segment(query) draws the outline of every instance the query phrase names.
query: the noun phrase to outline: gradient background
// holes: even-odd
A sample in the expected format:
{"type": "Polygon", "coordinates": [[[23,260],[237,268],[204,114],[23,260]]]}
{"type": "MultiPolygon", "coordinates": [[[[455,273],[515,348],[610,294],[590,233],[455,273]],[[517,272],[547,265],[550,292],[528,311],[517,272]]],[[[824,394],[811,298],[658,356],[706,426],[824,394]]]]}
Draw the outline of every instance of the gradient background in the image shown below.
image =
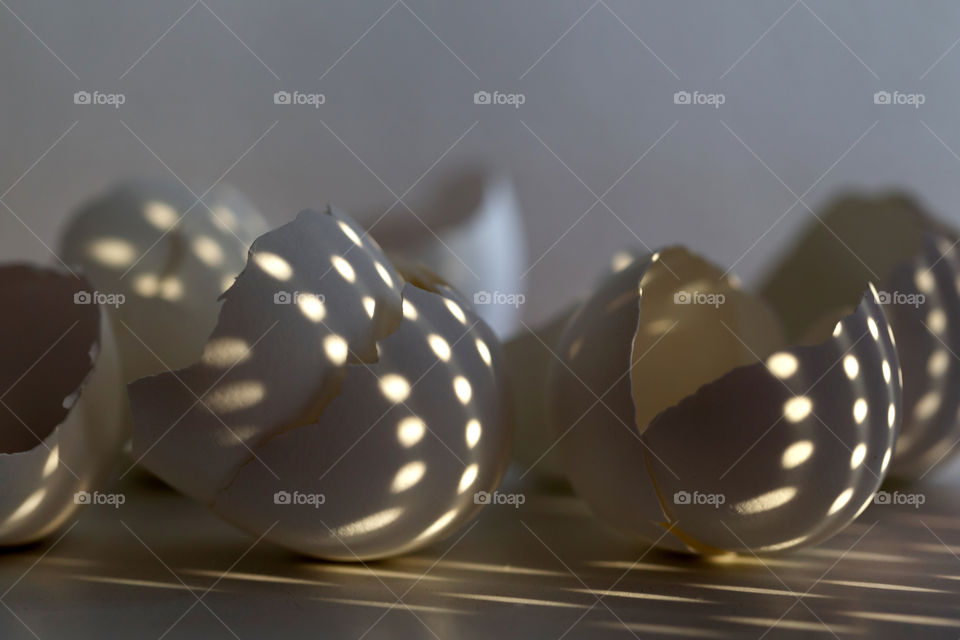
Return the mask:
{"type": "Polygon", "coordinates": [[[805,205],[815,210],[841,189],[910,188],[939,213],[960,222],[956,207],[960,186],[960,81],[960,7],[953,3],[854,2],[654,2],[571,0],[269,2],[215,0],[137,3],[135,9],[120,0],[60,3],[1,0],[0,13],[0,221],[0,256],[49,260],[43,242],[55,248],[59,229],[72,206],[126,175],[178,176],[199,194],[220,178],[242,189],[275,224],[287,221],[301,208],[333,202],[370,222],[420,178],[403,200],[416,211],[458,169],[478,163],[504,168],[514,177],[528,224],[530,259],[526,320],[539,321],[586,289],[617,248],[683,242],[752,281],[797,229],[813,220],[805,205]],[[322,108],[274,105],[273,92],[281,90],[325,93],[322,108]],[[674,91],[723,92],[727,101],[718,109],[672,103],[674,91]],[[474,91],[522,92],[527,100],[521,108],[473,104],[474,91]],[[72,104],[75,90],[124,93],[122,108],[72,104]],[[922,107],[874,105],[877,90],[924,93],[922,107]]]}

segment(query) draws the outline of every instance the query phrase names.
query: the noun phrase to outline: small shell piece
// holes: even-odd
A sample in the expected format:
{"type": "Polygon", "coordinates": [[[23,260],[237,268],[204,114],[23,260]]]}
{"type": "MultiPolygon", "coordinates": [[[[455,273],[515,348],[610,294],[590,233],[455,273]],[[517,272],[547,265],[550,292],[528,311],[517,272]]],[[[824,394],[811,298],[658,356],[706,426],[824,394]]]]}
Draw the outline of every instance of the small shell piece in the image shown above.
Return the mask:
{"type": "Polygon", "coordinates": [[[560,358],[551,373],[549,397],[560,454],[573,486],[603,518],[625,532],[668,548],[709,554],[732,551],[773,551],[819,542],[842,530],[868,504],[885,473],[900,420],[900,387],[897,378],[883,379],[884,362],[896,369],[897,357],[882,310],[871,287],[853,312],[808,346],[784,346],[779,325],[763,303],[743,292],[719,270],[681,248],[671,248],[635,261],[605,280],[571,320],[560,342],[560,358]]]}
{"type": "Polygon", "coordinates": [[[134,419],[134,450],[148,469],[242,529],[308,555],[344,560],[384,557],[427,545],[463,525],[483,503],[474,496],[497,487],[508,458],[512,426],[496,337],[457,294],[434,278],[422,278],[424,288],[406,283],[373,240],[341,212],[303,211],[296,220],[259,238],[251,248],[249,264],[226,294],[220,318],[199,362],[183,370],[143,379],[129,385],[134,419]]]}
{"type": "Polygon", "coordinates": [[[126,381],[173,368],[183,367],[196,360],[216,322],[219,306],[216,300],[243,268],[249,243],[267,228],[264,220],[251,203],[234,188],[217,186],[200,201],[178,183],[158,180],[133,180],[122,183],[81,207],[71,220],[62,237],[60,254],[68,264],[80,266],[99,292],[119,302],[109,305],[126,381]]]}
{"type": "Polygon", "coordinates": [[[25,265],[0,266],[0,297],[4,302],[4,312],[0,317],[0,332],[3,356],[0,362],[0,545],[16,545],[38,540],[64,523],[84,501],[84,494],[98,489],[117,457],[127,435],[123,426],[123,385],[116,348],[106,312],[92,299],[92,288],[85,280],[57,271],[25,265]]]}
{"type": "Polygon", "coordinates": [[[960,449],[960,364],[955,355],[960,347],[960,235],[926,213],[913,200],[897,194],[873,198],[854,196],[839,198],[814,222],[768,276],[761,292],[783,318],[790,334],[798,335],[805,323],[841,310],[865,279],[878,281],[879,295],[897,343],[902,371],[892,366],[884,369],[884,377],[903,377],[903,425],[891,464],[890,475],[907,479],[923,477],[960,449]]]}

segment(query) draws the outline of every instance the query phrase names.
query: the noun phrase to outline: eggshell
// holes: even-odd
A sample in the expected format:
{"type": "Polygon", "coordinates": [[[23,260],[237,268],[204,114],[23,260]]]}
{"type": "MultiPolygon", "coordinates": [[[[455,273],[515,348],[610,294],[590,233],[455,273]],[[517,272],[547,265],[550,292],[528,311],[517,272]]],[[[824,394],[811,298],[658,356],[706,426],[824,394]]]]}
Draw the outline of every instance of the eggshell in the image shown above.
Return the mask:
{"type": "Polygon", "coordinates": [[[414,260],[422,263],[475,302],[476,312],[502,339],[520,330],[520,305],[497,303],[492,294],[501,293],[516,297],[525,295],[524,275],[528,265],[526,238],[520,206],[511,182],[505,175],[474,170],[463,172],[448,181],[425,207],[415,206],[411,215],[400,203],[387,215],[375,211],[370,231],[394,260],[414,260]],[[484,292],[491,294],[491,303],[485,302],[484,292]]]}
{"type": "Polygon", "coordinates": [[[0,267],[0,297],[4,302],[4,313],[0,315],[0,335],[4,343],[0,376],[0,545],[16,545],[38,540],[61,526],[78,508],[77,493],[98,489],[117,458],[127,434],[122,421],[123,385],[117,353],[106,311],[95,303],[75,303],[75,294],[89,294],[92,288],[85,280],[54,270],[19,264],[0,267]]]}
{"type": "Polygon", "coordinates": [[[248,245],[267,228],[264,219],[244,196],[229,186],[215,186],[201,203],[183,186],[171,181],[141,179],[123,182],[81,206],[70,220],[60,242],[60,254],[67,263],[81,268],[100,293],[124,295],[123,304],[109,308],[120,351],[125,379],[129,381],[170,368],[184,367],[196,360],[215,325],[219,308],[217,298],[244,267],[248,245]]]}
{"type": "Polygon", "coordinates": [[[474,494],[496,488],[508,459],[512,425],[506,388],[500,380],[501,357],[495,335],[457,294],[439,280],[420,271],[419,286],[406,283],[373,240],[340,211],[307,211],[286,225],[259,238],[251,248],[249,265],[225,294],[219,321],[199,362],[185,369],[139,380],[128,387],[135,424],[133,449],[148,469],[242,529],[308,555],[344,560],[384,557],[426,545],[458,528],[480,508],[474,494]],[[277,303],[277,294],[295,294],[277,303]]]}
{"type": "Polygon", "coordinates": [[[955,231],[925,213],[917,203],[904,196],[893,194],[881,197],[848,196],[838,199],[812,224],[771,271],[762,287],[762,294],[781,315],[791,333],[817,315],[834,312],[843,306],[843,301],[867,279],[879,280],[878,289],[898,345],[903,377],[904,424],[895,451],[889,474],[906,479],[923,477],[960,449],[960,366],[954,354],[960,350],[960,249],[954,246],[960,238],[955,231]]]}
{"type": "Polygon", "coordinates": [[[898,358],[884,316],[870,289],[852,312],[810,345],[786,346],[777,320],[761,301],[743,292],[718,269],[681,248],[671,248],[633,262],[604,281],[571,320],[559,344],[560,361],[552,368],[548,397],[560,455],[573,486],[602,518],[627,534],[672,549],[709,553],[780,550],[824,540],[844,528],[869,502],[882,479],[899,426],[901,389],[897,377],[883,378],[883,361],[895,372],[898,358]],[[686,302],[673,296],[687,292],[726,297],[716,306],[686,302]],[[838,364],[847,356],[857,360],[855,365],[838,364]]]}

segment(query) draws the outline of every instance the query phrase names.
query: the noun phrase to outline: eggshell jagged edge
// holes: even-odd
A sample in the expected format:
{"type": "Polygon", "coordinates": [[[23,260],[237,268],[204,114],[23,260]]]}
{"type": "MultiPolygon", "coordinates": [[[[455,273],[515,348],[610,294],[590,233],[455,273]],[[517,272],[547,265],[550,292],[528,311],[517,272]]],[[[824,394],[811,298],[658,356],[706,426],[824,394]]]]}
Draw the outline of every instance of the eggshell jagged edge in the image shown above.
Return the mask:
{"type": "Polygon", "coordinates": [[[694,550],[775,551],[820,542],[839,532],[868,506],[886,474],[901,421],[901,388],[898,357],[893,337],[871,283],[855,310],[838,322],[833,336],[818,344],[786,348],[772,355],[796,360],[798,373],[781,380],[767,363],[741,366],[713,381],[656,417],[642,437],[650,447],[643,451],[664,512],[664,526],[694,550]],[[674,494],[681,491],[720,494],[726,499],[718,509],[692,504],[675,504],[674,494]],[[803,414],[809,401],[809,414],[798,420],[790,420],[803,414]]]}
{"type": "Polygon", "coordinates": [[[812,282],[823,288],[826,299],[835,298],[837,287],[846,287],[850,280],[841,274],[852,274],[853,278],[880,276],[880,291],[890,296],[925,296],[925,302],[917,304],[906,301],[883,305],[899,342],[900,365],[905,373],[903,389],[904,418],[889,475],[905,481],[922,478],[959,450],[960,369],[952,355],[960,346],[960,234],[947,223],[934,216],[909,195],[894,192],[874,196],[853,193],[835,198],[820,216],[821,220],[802,233],[767,275],[760,294],[784,315],[802,321],[808,310],[791,306],[791,291],[812,282]]]}
{"type": "MultiPolygon", "coordinates": [[[[525,294],[523,274],[527,264],[525,233],[520,207],[512,182],[506,174],[475,170],[463,172],[453,184],[455,197],[436,203],[436,217],[428,216],[430,232],[411,237],[409,231],[423,229],[422,223],[416,222],[403,228],[392,225],[389,218],[380,221],[380,216],[371,231],[376,236],[382,236],[382,243],[389,256],[418,260],[450,282],[453,287],[468,294],[481,293],[473,288],[479,284],[489,293],[525,294]]],[[[476,307],[476,311],[502,340],[521,329],[519,305],[490,304],[476,307]]]]}
{"type": "MultiPolygon", "coordinates": [[[[119,358],[108,315],[103,307],[98,307],[97,336],[89,347],[90,369],[68,397],[47,399],[68,409],[66,416],[42,441],[27,451],[0,454],[0,512],[3,524],[0,528],[0,545],[16,545],[36,541],[53,532],[75,513],[79,505],[75,498],[77,492],[94,490],[100,487],[118,458],[128,434],[123,421],[124,409],[123,383],[119,358]]],[[[32,277],[61,277],[65,283],[75,280],[74,276],[49,269],[31,266],[32,277]]],[[[78,291],[92,292],[93,288],[81,277],[81,287],[64,284],[64,295],[71,295],[78,291]]],[[[25,312],[8,307],[7,313],[25,312]]],[[[27,309],[26,314],[37,310],[27,309]]]]}
{"type": "Polygon", "coordinates": [[[271,540],[314,556],[345,561],[366,560],[408,552],[442,538],[470,519],[483,504],[474,498],[479,491],[494,491],[508,464],[512,426],[507,389],[499,378],[503,360],[494,333],[466,304],[456,303],[444,288],[435,293],[407,283],[403,290],[406,315],[397,330],[379,341],[380,357],[377,363],[348,365],[342,386],[313,424],[290,430],[263,444],[257,452],[265,464],[249,461],[217,499],[214,509],[229,521],[255,534],[265,531],[275,522],[281,522],[270,534],[271,540]],[[274,504],[273,493],[283,488],[322,493],[327,498],[321,510],[274,504]],[[415,387],[400,404],[387,399],[380,384],[394,374],[415,387]],[[439,362],[427,338],[449,345],[441,351],[448,359],[439,362]],[[414,443],[403,428],[410,420],[422,429],[414,443]],[[279,470],[282,482],[272,477],[268,468],[279,470]]]}
{"type": "Polygon", "coordinates": [[[248,265],[224,294],[218,321],[199,362],[175,372],[166,372],[132,382],[128,387],[134,419],[133,453],[147,468],[184,493],[209,506],[262,441],[292,427],[310,423],[339,389],[347,357],[373,363],[377,357],[377,341],[394,330],[401,318],[400,277],[370,237],[339,213],[329,208],[325,213],[303,210],[295,220],[259,237],[250,248],[248,265]],[[342,340],[334,360],[322,358],[324,346],[314,333],[318,329],[323,336],[336,333],[342,340]],[[368,319],[364,298],[376,306],[368,319]],[[297,333],[306,331],[308,343],[297,333]],[[220,413],[230,414],[228,421],[219,417],[220,413]]]}
{"type": "MultiPolygon", "coordinates": [[[[273,491],[316,486],[318,462],[349,436],[352,444],[360,436],[335,427],[354,425],[358,413],[366,417],[383,393],[363,378],[372,376],[393,351],[403,351],[413,332],[425,350],[423,319],[442,327],[453,316],[461,330],[469,322],[478,341],[483,340],[490,373],[500,362],[496,338],[457,294],[424,270],[415,274],[436,292],[406,284],[373,240],[346,217],[331,209],[325,215],[306,210],[293,222],[258,239],[251,249],[251,262],[226,294],[219,321],[203,358],[217,362],[217,345],[239,336],[254,348],[228,372],[234,384],[248,372],[248,380],[283,380],[283,389],[269,389],[250,408],[249,425],[270,425],[241,435],[225,422],[238,423],[236,415],[221,423],[195,401],[206,389],[202,381],[215,380],[209,396],[227,401],[244,396],[243,386],[224,389],[203,361],[184,370],[138,380],[129,387],[135,422],[134,448],[146,467],[183,492],[207,504],[227,520],[259,536],[270,527],[266,514],[274,513],[273,491]],[[278,291],[277,274],[288,278],[280,283],[289,289],[324,294],[324,312],[316,323],[303,318],[320,313],[315,303],[298,310],[296,304],[272,305],[270,298],[278,291]],[[338,362],[325,361],[320,346],[334,333],[345,341],[351,359],[338,362]],[[276,314],[265,310],[292,311],[294,325],[271,330],[276,314]],[[333,255],[349,259],[349,268],[330,266],[333,255]],[[300,468],[289,460],[307,455],[300,468]],[[252,495],[261,496],[256,505],[249,503],[252,495]],[[368,320],[370,301],[375,312],[368,320]],[[364,250],[350,252],[351,245],[364,250]],[[308,282],[297,280],[301,272],[308,282]]],[[[332,549],[323,538],[333,538],[333,529],[314,521],[319,515],[287,510],[278,514],[298,521],[291,532],[282,525],[269,537],[282,544],[312,555],[355,561],[354,550],[366,558],[397,553],[399,547],[361,542],[332,549]],[[296,529],[312,522],[311,539],[296,529]]],[[[478,377],[476,368],[470,378],[479,410],[488,400],[493,412],[486,419],[506,435],[505,446],[509,448],[510,422],[504,411],[503,387],[492,376],[478,377]]],[[[471,492],[458,500],[471,502],[429,521],[432,526],[412,537],[410,544],[420,546],[447,533],[478,509],[471,492]]],[[[497,453],[473,471],[477,488],[494,488],[503,474],[507,456],[502,446],[490,449],[497,453]]],[[[410,360],[422,361],[415,353],[397,357],[394,365],[410,360]]],[[[460,339],[471,330],[447,341],[454,356],[460,339]]],[[[472,339],[466,342],[479,362],[481,352],[472,339]]],[[[358,449],[379,442],[373,437],[361,439],[358,449]]],[[[348,526],[340,529],[344,537],[361,531],[348,526]]],[[[414,528],[425,521],[423,516],[409,518],[414,528]]],[[[373,455],[366,464],[377,464],[383,456],[373,455]]],[[[391,429],[392,449],[399,447],[391,429]]]]}
{"type": "MultiPolygon", "coordinates": [[[[778,352],[797,358],[802,367],[820,372],[810,382],[833,373],[844,376],[838,346],[852,329],[865,328],[871,348],[859,343],[850,354],[868,356],[860,370],[870,373],[874,392],[890,402],[869,403],[868,417],[883,420],[883,429],[874,428],[874,440],[865,456],[872,478],[849,495],[835,513],[826,516],[840,495],[822,496],[828,502],[821,512],[799,514],[829,523],[803,535],[784,538],[783,525],[776,525],[777,540],[763,540],[763,528],[771,527],[769,515],[755,520],[757,513],[745,513],[764,503],[756,499],[782,486],[759,491],[752,472],[750,446],[762,435],[772,443],[754,446],[779,466],[785,447],[805,438],[772,428],[783,415],[783,403],[793,395],[763,362],[737,367],[662,412],[646,427],[633,432],[625,424],[634,425],[634,400],[629,384],[621,380],[634,370],[594,365],[602,378],[587,377],[579,381],[603,400],[593,404],[557,437],[571,439],[561,447],[569,478],[596,511],[620,531],[646,539],[668,549],[714,553],[731,550],[776,550],[802,544],[810,544],[833,535],[865,508],[884,475],[901,417],[899,367],[892,336],[871,284],[855,311],[838,322],[838,334],[816,345],[786,348],[778,352]],[[702,505],[672,505],[674,493],[680,491],[722,494],[728,499],[718,511],[702,505]],[[721,419],[713,404],[719,402],[730,414],[728,428],[712,428],[712,422],[721,419]],[[752,408],[757,398],[768,394],[753,393],[759,384],[771,391],[759,406],[762,412],[752,408]],[[876,405],[893,406],[893,424],[887,426],[887,410],[879,417],[876,405]],[[883,359],[889,362],[891,381],[880,380],[883,359]],[[718,451],[737,452],[729,461],[713,454],[718,451]],[[877,331],[875,340],[867,320],[872,317],[877,331]],[[728,468],[746,451],[744,458],[729,472],[728,468]],[[609,411],[620,417],[611,421],[609,411]]],[[[623,344],[640,329],[639,299],[633,312],[623,303],[615,325],[607,325],[597,345],[564,344],[607,364],[631,350],[623,344]]],[[[604,282],[591,300],[622,297],[619,292],[637,291],[637,286],[653,260],[639,257],[604,282]]],[[[554,414],[576,409],[576,384],[553,396],[554,414]]],[[[846,463],[823,462],[849,471],[855,444],[845,449],[818,421],[818,425],[840,450],[832,455],[846,458],[846,463]]],[[[552,368],[550,388],[556,389],[556,378],[568,375],[559,367],[552,368]]],[[[571,330],[584,311],[583,306],[570,321],[571,330]]],[[[850,417],[853,399],[840,414],[850,417]]],[[[788,520],[799,517],[794,511],[788,520]]]]}

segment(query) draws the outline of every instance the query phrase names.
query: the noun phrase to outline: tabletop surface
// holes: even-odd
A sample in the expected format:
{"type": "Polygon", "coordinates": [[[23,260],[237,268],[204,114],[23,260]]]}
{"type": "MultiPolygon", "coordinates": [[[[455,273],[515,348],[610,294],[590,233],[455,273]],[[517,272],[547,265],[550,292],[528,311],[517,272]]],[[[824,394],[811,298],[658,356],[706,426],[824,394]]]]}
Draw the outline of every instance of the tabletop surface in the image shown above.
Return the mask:
{"type": "Polygon", "coordinates": [[[448,539],[412,555],[375,563],[339,564],[308,560],[236,531],[201,506],[142,476],[114,488],[128,497],[122,506],[92,505],[46,542],[0,555],[0,637],[9,639],[102,638],[425,638],[698,638],[775,637],[960,638],[960,498],[956,489],[960,474],[952,472],[903,491],[923,492],[923,506],[873,504],[845,531],[818,547],[782,555],[709,561],[653,550],[610,531],[572,494],[531,483],[510,487],[528,496],[523,506],[493,505],[448,539]]]}

